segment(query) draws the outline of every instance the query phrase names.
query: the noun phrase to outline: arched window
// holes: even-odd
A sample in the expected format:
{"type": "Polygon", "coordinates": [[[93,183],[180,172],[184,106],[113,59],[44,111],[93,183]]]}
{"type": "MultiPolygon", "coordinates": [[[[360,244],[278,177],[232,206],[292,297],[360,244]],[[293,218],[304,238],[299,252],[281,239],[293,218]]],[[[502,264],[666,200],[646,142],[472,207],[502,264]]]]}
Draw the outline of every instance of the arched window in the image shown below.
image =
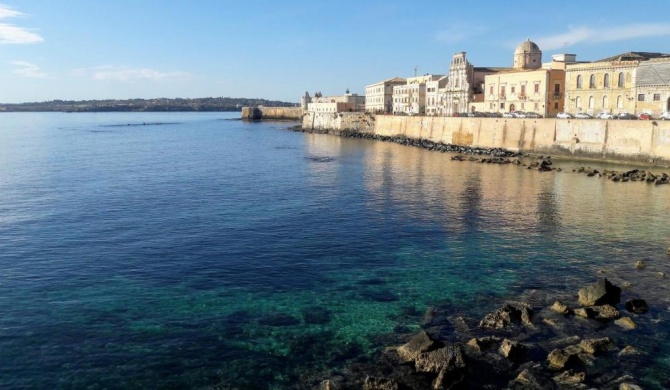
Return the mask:
{"type": "Polygon", "coordinates": [[[595,74],[591,74],[590,77],[589,84],[589,88],[593,89],[594,87],[595,89],[595,74]]]}
{"type": "Polygon", "coordinates": [[[620,94],[618,97],[617,95],[617,108],[623,108],[623,104],[622,97],[620,94]]]}
{"type": "Polygon", "coordinates": [[[622,71],[618,76],[618,87],[622,88],[623,86],[624,88],[624,74],[622,71]]]}
{"type": "Polygon", "coordinates": [[[579,75],[577,77],[577,84],[576,88],[581,89],[582,87],[582,77],[583,76],[579,75]]]}
{"type": "Polygon", "coordinates": [[[608,100],[608,96],[606,94],[604,97],[603,95],[602,107],[605,109],[607,109],[609,104],[608,100]]]}
{"type": "Polygon", "coordinates": [[[606,73],[604,76],[604,86],[605,88],[609,88],[610,81],[609,74],[606,73]]]}
{"type": "Polygon", "coordinates": [[[590,96],[589,99],[589,108],[592,109],[594,108],[594,102],[595,100],[593,96],[590,96]]]}
{"type": "Polygon", "coordinates": [[[575,101],[575,105],[578,111],[582,110],[581,109],[581,98],[579,97],[577,97],[575,101]]]}

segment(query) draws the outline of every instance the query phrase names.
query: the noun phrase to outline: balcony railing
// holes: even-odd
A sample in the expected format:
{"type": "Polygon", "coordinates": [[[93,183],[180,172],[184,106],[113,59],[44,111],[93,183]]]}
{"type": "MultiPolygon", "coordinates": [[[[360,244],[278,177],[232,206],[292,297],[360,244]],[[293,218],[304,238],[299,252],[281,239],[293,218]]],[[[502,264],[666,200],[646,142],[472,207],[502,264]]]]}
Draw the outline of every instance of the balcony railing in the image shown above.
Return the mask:
{"type": "Polygon", "coordinates": [[[526,98],[527,98],[525,94],[519,94],[518,97],[519,100],[526,100],[526,98]]]}
{"type": "Polygon", "coordinates": [[[506,96],[505,94],[501,94],[499,98],[499,100],[506,100],[506,96]]]}

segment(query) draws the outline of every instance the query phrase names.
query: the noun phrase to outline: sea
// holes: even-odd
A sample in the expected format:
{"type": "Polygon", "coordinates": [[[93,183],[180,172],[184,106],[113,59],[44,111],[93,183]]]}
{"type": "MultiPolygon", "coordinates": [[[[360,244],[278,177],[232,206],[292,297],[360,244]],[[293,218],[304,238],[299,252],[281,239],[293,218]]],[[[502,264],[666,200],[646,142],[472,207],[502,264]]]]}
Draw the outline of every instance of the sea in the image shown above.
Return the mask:
{"type": "MultiPolygon", "coordinates": [[[[393,143],[290,131],[291,122],[244,122],[238,113],[0,113],[0,389],[293,389],[308,378],[319,378],[353,363],[374,361],[383,349],[420,330],[426,309],[438,307],[452,314],[477,319],[508,301],[535,296],[533,304],[551,304],[557,297],[575,306],[578,289],[604,276],[619,286],[630,283],[622,298],[641,297],[649,303],[650,312],[634,317],[639,328],[622,341],[634,345],[642,354],[629,369],[645,388],[666,388],[670,383],[670,280],[662,275],[670,273],[670,187],[637,182],[620,183],[572,172],[583,165],[599,169],[633,169],[626,165],[552,159],[562,172],[540,172],[520,166],[451,161],[453,155],[393,143]],[[647,264],[642,270],[634,266],[639,259],[647,264]]],[[[662,168],[638,168],[660,173],[662,168]]]]}

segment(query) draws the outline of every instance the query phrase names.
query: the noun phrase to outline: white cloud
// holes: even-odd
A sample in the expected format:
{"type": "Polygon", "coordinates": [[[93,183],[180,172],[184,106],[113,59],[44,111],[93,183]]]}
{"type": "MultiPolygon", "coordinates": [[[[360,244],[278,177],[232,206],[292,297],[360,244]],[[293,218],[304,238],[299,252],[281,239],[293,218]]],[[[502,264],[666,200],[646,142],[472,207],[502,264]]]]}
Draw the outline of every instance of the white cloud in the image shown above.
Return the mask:
{"type": "MultiPolygon", "coordinates": [[[[0,23],[0,44],[25,44],[43,42],[44,40],[41,36],[25,28],[10,24],[0,23]]],[[[0,4],[0,19],[13,18],[24,16],[21,12],[16,11],[5,5],[0,4]]]]}
{"type": "Polygon", "coordinates": [[[670,24],[656,23],[650,24],[636,24],[624,26],[610,27],[588,27],[584,26],[576,27],[569,26],[567,32],[538,38],[534,40],[543,50],[551,50],[573,45],[580,43],[596,43],[618,41],[636,38],[647,37],[651,37],[670,36],[670,24]]]}
{"type": "Polygon", "coordinates": [[[480,34],[486,31],[486,27],[482,26],[469,25],[461,23],[454,23],[449,27],[440,31],[435,34],[435,39],[438,41],[448,43],[454,43],[462,41],[467,38],[471,38],[480,34]]]}
{"type": "Polygon", "coordinates": [[[124,82],[131,82],[141,80],[167,80],[188,79],[193,77],[188,73],[180,71],[164,72],[148,68],[136,68],[113,66],[103,66],[99,67],[86,69],[78,69],[73,72],[78,76],[87,76],[95,80],[110,80],[124,82]]]}
{"type": "Polygon", "coordinates": [[[34,78],[44,78],[48,76],[46,73],[42,72],[38,66],[34,64],[24,61],[12,61],[11,63],[18,67],[12,71],[13,73],[23,77],[34,78]]]}

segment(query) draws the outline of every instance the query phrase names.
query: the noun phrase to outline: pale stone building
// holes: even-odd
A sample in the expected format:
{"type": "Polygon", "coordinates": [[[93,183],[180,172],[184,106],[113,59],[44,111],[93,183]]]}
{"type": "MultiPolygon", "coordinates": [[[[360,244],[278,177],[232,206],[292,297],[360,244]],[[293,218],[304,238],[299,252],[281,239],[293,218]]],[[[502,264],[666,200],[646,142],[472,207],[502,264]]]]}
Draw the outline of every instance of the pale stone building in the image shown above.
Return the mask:
{"type": "Polygon", "coordinates": [[[426,82],[435,81],[443,77],[442,75],[438,75],[426,74],[426,75],[407,78],[405,85],[393,86],[393,114],[418,115],[424,115],[426,107],[426,82]]]}
{"type": "Polygon", "coordinates": [[[405,85],[407,80],[399,77],[388,79],[365,87],[365,111],[376,113],[391,113],[393,110],[393,87],[396,86],[405,85]]]}
{"type": "Polygon", "coordinates": [[[466,52],[461,52],[453,55],[446,85],[439,93],[439,105],[437,109],[441,115],[452,116],[470,111],[474,111],[476,104],[483,101],[483,87],[486,75],[496,73],[500,68],[478,67],[474,67],[467,59],[466,52]]]}
{"type": "Polygon", "coordinates": [[[616,114],[626,112],[637,113],[637,75],[640,64],[651,59],[667,56],[661,53],[635,52],[628,52],[593,62],[572,64],[566,67],[566,82],[565,111],[572,113],[584,112],[594,115],[603,112],[616,114]]]}
{"type": "Polygon", "coordinates": [[[446,114],[445,112],[446,106],[445,107],[444,90],[448,81],[448,76],[443,76],[437,80],[433,80],[426,82],[426,115],[433,116],[442,116],[446,114]]]}
{"type": "Polygon", "coordinates": [[[636,77],[636,114],[644,112],[652,115],[652,117],[657,118],[664,112],[670,112],[670,57],[661,57],[643,62],[638,66],[636,77]]]}

